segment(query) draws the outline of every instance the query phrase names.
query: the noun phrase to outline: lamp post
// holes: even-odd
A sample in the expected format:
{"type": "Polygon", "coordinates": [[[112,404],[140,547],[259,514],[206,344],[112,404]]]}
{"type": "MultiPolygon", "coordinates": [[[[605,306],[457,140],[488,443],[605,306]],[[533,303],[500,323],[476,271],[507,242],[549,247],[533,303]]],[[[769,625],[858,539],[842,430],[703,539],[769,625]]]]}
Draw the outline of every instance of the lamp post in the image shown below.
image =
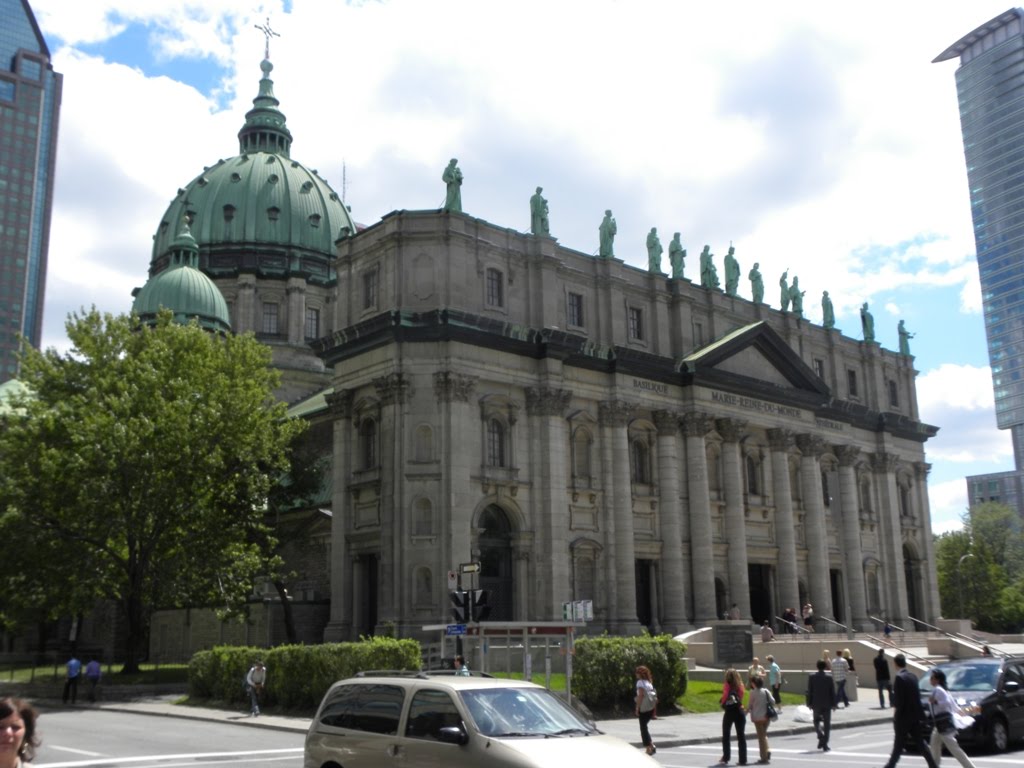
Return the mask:
{"type": "Polygon", "coordinates": [[[974,557],[973,553],[968,553],[961,556],[958,562],[958,575],[959,597],[959,610],[962,619],[964,615],[963,594],[963,589],[962,566],[965,559],[974,557]]]}

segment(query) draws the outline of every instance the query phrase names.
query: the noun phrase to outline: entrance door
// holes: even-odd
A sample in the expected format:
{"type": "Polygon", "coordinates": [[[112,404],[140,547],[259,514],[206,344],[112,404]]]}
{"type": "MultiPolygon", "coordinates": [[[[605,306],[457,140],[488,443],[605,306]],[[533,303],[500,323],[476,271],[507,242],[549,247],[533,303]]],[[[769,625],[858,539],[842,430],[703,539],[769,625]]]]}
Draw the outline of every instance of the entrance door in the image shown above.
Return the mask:
{"type": "Polygon", "coordinates": [[[377,554],[365,554],[358,557],[356,563],[360,572],[363,588],[360,592],[361,598],[357,613],[357,635],[373,636],[377,625],[379,596],[378,591],[378,570],[379,558],[377,554]]]}
{"type": "Polygon", "coordinates": [[[514,590],[511,524],[504,510],[495,505],[490,505],[481,514],[479,525],[480,529],[479,544],[481,569],[479,582],[481,589],[489,590],[489,603],[491,607],[489,621],[512,621],[514,617],[514,590]]]}
{"type": "Polygon", "coordinates": [[[759,625],[767,620],[771,625],[775,625],[771,588],[771,565],[748,563],[748,572],[750,605],[753,622],[759,625]]]}
{"type": "Polygon", "coordinates": [[[637,612],[637,618],[640,624],[653,632],[653,624],[651,586],[651,580],[652,560],[635,560],[635,588],[637,612]]]}

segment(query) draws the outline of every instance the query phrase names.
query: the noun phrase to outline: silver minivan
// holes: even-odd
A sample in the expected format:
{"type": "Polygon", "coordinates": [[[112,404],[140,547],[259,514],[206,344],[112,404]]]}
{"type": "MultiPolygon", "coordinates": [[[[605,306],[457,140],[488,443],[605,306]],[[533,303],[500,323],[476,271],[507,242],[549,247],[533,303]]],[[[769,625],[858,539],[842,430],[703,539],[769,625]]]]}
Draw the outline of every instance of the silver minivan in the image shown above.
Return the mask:
{"type": "Polygon", "coordinates": [[[592,768],[623,768],[658,765],[651,757],[621,739],[603,733],[547,689],[527,682],[486,677],[414,673],[407,675],[361,676],[337,682],[326,693],[306,735],[303,768],[379,768],[390,765],[441,768],[513,767],[518,768],[561,768],[576,763],[592,768]]]}

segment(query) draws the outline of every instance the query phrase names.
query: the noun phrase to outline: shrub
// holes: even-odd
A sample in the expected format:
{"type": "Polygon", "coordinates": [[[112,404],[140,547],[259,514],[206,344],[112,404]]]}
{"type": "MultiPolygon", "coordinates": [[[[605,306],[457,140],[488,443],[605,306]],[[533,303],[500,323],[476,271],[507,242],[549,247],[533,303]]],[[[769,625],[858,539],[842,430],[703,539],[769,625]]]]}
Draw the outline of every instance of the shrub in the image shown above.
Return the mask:
{"type": "Polygon", "coordinates": [[[590,708],[607,712],[632,711],[635,694],[635,668],[643,664],[650,669],[658,695],[658,707],[667,709],[685,694],[687,685],[686,646],[669,635],[629,637],[605,636],[583,637],[576,640],[573,661],[573,693],[590,708]]]}

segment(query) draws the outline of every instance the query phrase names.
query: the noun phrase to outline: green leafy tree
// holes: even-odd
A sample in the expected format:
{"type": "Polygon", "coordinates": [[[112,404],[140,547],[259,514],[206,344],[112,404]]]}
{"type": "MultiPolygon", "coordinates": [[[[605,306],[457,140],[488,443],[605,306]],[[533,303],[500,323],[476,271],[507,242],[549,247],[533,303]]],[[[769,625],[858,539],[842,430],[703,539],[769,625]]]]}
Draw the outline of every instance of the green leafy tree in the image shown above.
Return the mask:
{"type": "Polygon", "coordinates": [[[100,597],[117,601],[126,621],[125,672],[137,670],[153,607],[208,605],[227,611],[239,610],[251,592],[254,574],[267,571],[266,503],[273,484],[288,469],[287,450],[304,424],[285,417],[285,407],[271,397],[279,375],[269,367],[269,351],[251,336],[220,336],[174,322],[171,313],[162,313],[152,327],[139,325],[138,319],[92,312],[70,315],[65,327],[72,346],[69,352],[24,350],[21,376],[31,393],[17,404],[21,409],[0,426],[0,576],[8,621],[43,612],[51,616],[89,610],[100,597]]]}

